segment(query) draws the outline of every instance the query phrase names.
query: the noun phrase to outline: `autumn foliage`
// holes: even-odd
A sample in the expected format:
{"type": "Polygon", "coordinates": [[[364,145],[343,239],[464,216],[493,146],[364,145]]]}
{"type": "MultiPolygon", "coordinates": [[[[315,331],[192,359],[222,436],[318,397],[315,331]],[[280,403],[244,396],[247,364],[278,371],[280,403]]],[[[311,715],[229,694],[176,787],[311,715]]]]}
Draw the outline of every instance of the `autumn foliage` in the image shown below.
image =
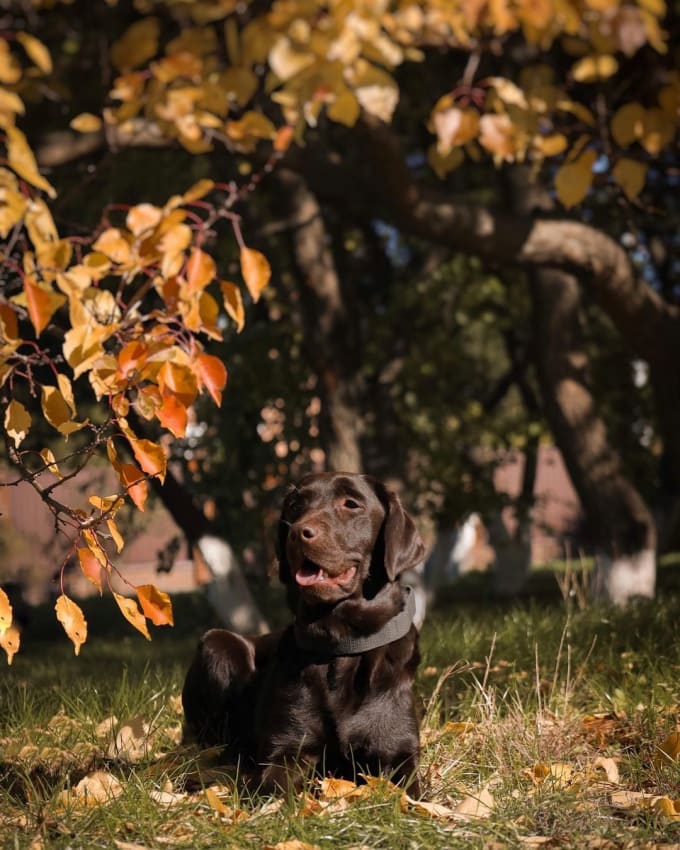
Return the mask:
{"type": "MultiPolygon", "coordinates": [[[[5,241],[0,306],[0,399],[8,456],[53,512],[84,575],[103,593],[115,565],[112,560],[125,544],[115,517],[126,501],[144,511],[150,478],[164,479],[168,458],[159,439],[146,437],[138,423],[151,423],[174,438],[183,438],[192,406],[203,393],[220,406],[228,369],[207,347],[221,338],[226,316],[240,332],[245,324],[244,293],[255,303],[272,274],[267,257],[247,244],[236,209],[283,156],[325,122],[352,129],[364,122],[392,122],[400,98],[402,69],[423,62],[430,53],[452,51],[467,56],[463,78],[445,78],[428,103],[429,165],[440,178],[468,161],[525,162],[546,171],[560,202],[568,209],[584,201],[600,173],[609,189],[635,202],[653,169],[662,169],[678,128],[680,76],[662,69],[643,86],[629,84],[628,67],[643,50],[661,57],[667,50],[664,0],[460,0],[389,0],[322,3],[315,0],[288,0],[266,4],[221,2],[135,3],[136,11],[119,33],[112,24],[97,110],[78,111],[62,84],[63,44],[50,42],[55,17],[75,14],[70,6],[33,0],[30,18],[35,35],[19,25],[0,36],[0,234],[5,241]],[[58,195],[36,152],[40,133],[29,141],[24,129],[46,96],[63,99],[71,111],[64,128],[95,146],[178,145],[196,156],[220,149],[248,164],[242,184],[205,178],[161,204],[107,205],[92,233],[60,232],[51,209],[58,195]],[[90,494],[86,510],[58,500],[59,483],[76,475],[96,452],[106,456],[120,483],[116,493],[90,494]],[[240,257],[241,280],[224,280],[209,250],[217,224],[229,225],[240,257]],[[481,58],[502,56],[506,45],[524,44],[524,68],[480,76],[481,58]],[[40,419],[64,439],[62,449],[24,447],[40,419]],[[77,450],[67,443],[78,434],[77,450]]],[[[148,638],[147,619],[156,625],[172,623],[170,599],[151,586],[135,587],[136,600],[113,594],[124,616],[148,638]]],[[[88,633],[78,605],[62,594],[57,601],[57,615],[78,652],[88,633]]],[[[6,596],[0,592],[0,639],[10,662],[19,640],[6,596]]]]}

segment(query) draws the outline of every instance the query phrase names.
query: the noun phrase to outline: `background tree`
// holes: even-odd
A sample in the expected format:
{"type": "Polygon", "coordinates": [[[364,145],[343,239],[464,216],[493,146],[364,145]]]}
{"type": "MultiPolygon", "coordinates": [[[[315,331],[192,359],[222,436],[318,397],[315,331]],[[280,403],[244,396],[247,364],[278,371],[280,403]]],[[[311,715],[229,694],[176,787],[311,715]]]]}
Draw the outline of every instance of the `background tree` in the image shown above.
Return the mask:
{"type": "MultiPolygon", "coordinates": [[[[227,375],[221,359],[208,352],[224,334],[223,308],[240,330],[245,315],[237,274],[256,302],[271,273],[263,250],[285,259],[278,290],[286,296],[296,371],[310,396],[307,417],[291,417],[297,428],[315,431],[330,463],[379,469],[386,459],[376,448],[407,396],[393,379],[401,341],[389,346],[382,363],[367,360],[375,315],[392,309],[400,245],[413,252],[415,268],[435,268],[456,254],[476,255],[515,292],[524,272],[530,273],[537,320],[547,320],[539,293],[583,291],[603,311],[638,359],[648,364],[661,469],[655,502],[665,540],[672,540],[678,523],[680,464],[677,294],[668,244],[668,186],[673,174],[680,88],[663,1],[558,0],[448,3],[435,0],[368,3],[281,2],[236,4],[195,1],[166,4],[26,4],[5,10],[0,48],[1,120],[6,164],[1,173],[0,228],[6,240],[1,318],[3,402],[8,454],[65,524],[86,575],[114,568],[100,536],[104,528],[118,545],[114,516],[124,496],[143,506],[147,476],[163,479],[167,464],[158,428],[182,440],[201,391],[219,403],[227,375]],[[60,503],[44,474],[73,475],[94,450],[105,447],[121,482],[120,494],[93,497],[87,512],[60,503]],[[531,166],[526,174],[556,195],[555,209],[523,208],[500,173],[519,162],[531,166]],[[30,436],[36,414],[73,443],[58,455],[30,436]],[[146,191],[134,162],[143,170],[167,170],[174,195],[146,191]],[[175,188],[177,176],[193,171],[199,183],[175,188]],[[281,158],[277,179],[262,180],[281,158]],[[258,250],[243,239],[252,229],[258,250]],[[76,465],[61,471],[67,453],[76,465]],[[134,462],[120,453],[129,444],[134,462]]],[[[564,407],[561,428],[548,416],[585,506],[609,506],[592,522],[598,547],[610,557],[603,590],[620,598],[653,592],[655,528],[643,499],[621,500],[596,476],[597,464],[580,466],[570,442],[612,456],[604,431],[597,427],[598,450],[578,395],[561,396],[557,335],[541,333],[525,318],[525,339],[542,342],[534,357],[556,368],[539,370],[546,414],[558,395],[564,407]]],[[[583,346],[569,364],[586,374],[583,346]]],[[[401,478],[412,460],[403,456],[395,469],[401,478]]],[[[70,630],[78,615],[63,601],[70,630]]],[[[142,614],[123,606],[140,628],[142,614]]],[[[288,468],[278,462],[272,483],[288,468]]]]}

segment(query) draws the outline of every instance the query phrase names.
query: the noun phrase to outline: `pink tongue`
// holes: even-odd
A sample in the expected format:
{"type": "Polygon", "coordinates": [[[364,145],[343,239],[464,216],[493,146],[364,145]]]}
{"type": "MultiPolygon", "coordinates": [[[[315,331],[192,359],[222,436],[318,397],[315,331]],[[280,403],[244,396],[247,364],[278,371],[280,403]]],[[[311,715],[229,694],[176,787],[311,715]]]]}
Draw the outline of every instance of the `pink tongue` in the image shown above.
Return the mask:
{"type": "Polygon", "coordinates": [[[309,586],[323,580],[323,571],[320,569],[315,573],[306,572],[301,569],[296,572],[295,577],[297,583],[302,586],[309,586]]]}

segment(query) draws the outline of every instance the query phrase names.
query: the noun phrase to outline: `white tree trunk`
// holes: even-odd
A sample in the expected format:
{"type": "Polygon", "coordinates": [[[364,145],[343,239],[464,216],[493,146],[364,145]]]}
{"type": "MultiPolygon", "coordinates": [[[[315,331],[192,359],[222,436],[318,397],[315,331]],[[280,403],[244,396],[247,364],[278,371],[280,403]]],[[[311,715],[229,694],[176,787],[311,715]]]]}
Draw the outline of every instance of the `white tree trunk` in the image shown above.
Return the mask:
{"type": "Polygon", "coordinates": [[[653,598],[655,594],[656,568],[656,553],[652,548],[628,555],[614,557],[607,555],[598,556],[595,578],[595,595],[605,600],[624,607],[633,597],[653,598]]]}
{"type": "Polygon", "coordinates": [[[198,541],[194,550],[194,561],[202,560],[203,564],[196,566],[204,566],[203,573],[207,575],[205,590],[209,602],[226,628],[242,634],[263,634],[269,630],[268,625],[255,602],[244,578],[241,567],[230,546],[226,541],[216,536],[204,535],[198,541]]]}

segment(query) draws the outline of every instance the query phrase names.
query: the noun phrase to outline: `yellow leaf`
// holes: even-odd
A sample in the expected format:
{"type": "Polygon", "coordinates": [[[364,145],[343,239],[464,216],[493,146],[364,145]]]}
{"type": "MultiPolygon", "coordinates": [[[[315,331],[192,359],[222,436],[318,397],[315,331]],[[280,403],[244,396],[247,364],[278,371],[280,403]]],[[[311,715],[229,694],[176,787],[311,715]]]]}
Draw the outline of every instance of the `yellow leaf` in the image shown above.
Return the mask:
{"type": "Polygon", "coordinates": [[[234,283],[228,281],[220,280],[220,286],[223,297],[224,306],[227,313],[236,324],[238,334],[242,331],[245,324],[245,311],[240,290],[234,283]]]}
{"type": "Polygon", "coordinates": [[[134,600],[113,592],[113,595],[123,615],[135,628],[149,640],[151,639],[145,619],[134,600]]]}
{"type": "Polygon", "coordinates": [[[465,161],[465,155],[462,148],[452,148],[444,157],[440,154],[438,144],[433,144],[427,150],[427,160],[431,168],[440,180],[443,180],[449,172],[455,169],[465,161]]]}
{"type": "Polygon", "coordinates": [[[558,171],[555,178],[555,188],[557,196],[565,207],[570,208],[584,200],[590,188],[592,181],[592,167],[597,157],[595,150],[586,150],[576,159],[572,162],[565,163],[558,171]]]}
{"type": "Polygon", "coordinates": [[[328,800],[344,798],[356,792],[358,787],[354,782],[347,780],[329,777],[320,780],[321,796],[328,800]]]}
{"type": "Polygon", "coordinates": [[[46,466],[47,470],[61,480],[63,478],[57,465],[55,457],[51,449],[47,448],[41,450],[40,455],[46,466]]]}
{"type": "Polygon", "coordinates": [[[117,552],[121,552],[124,547],[124,540],[120,532],[116,523],[114,519],[107,519],[107,525],[112,538],[116,546],[117,552]]]}
{"type": "Polygon", "coordinates": [[[3,634],[11,625],[13,617],[13,612],[11,604],[5,591],[0,587],[0,634],[3,634]]]}
{"type": "Polygon", "coordinates": [[[56,429],[67,436],[74,431],[79,430],[84,427],[86,423],[79,423],[70,421],[71,417],[71,410],[60,390],[55,387],[43,385],[41,392],[41,402],[44,415],[46,420],[56,429]]]}
{"type": "Polygon", "coordinates": [[[160,590],[153,585],[141,585],[134,588],[145,616],[156,626],[165,625],[174,625],[174,620],[171,600],[168,594],[160,590]]]}
{"type": "Polygon", "coordinates": [[[476,110],[468,108],[464,109],[454,107],[438,111],[433,114],[432,121],[437,137],[437,148],[441,157],[445,157],[453,147],[463,145],[477,137],[480,127],[479,115],[476,110]]]}
{"type": "Polygon", "coordinates": [[[660,108],[653,108],[646,111],[644,116],[642,137],[640,142],[644,149],[652,156],[658,156],[662,149],[668,145],[674,137],[675,133],[675,126],[666,113],[660,108]]]}
{"type": "Polygon", "coordinates": [[[184,203],[191,203],[202,198],[210,192],[214,187],[214,181],[209,179],[201,179],[191,187],[181,196],[184,203]]]}
{"type": "Polygon", "coordinates": [[[21,43],[28,56],[35,65],[45,74],[51,73],[52,69],[52,62],[49,51],[45,45],[35,37],[25,32],[16,32],[16,40],[21,43]]]}
{"type": "Polygon", "coordinates": [[[680,799],[674,800],[664,796],[655,802],[654,806],[654,810],[658,813],[675,821],[680,821],[680,799]]]}
{"type": "Polygon", "coordinates": [[[93,133],[99,131],[102,126],[102,121],[100,117],[91,113],[85,112],[76,116],[70,121],[69,126],[77,132],[84,133],[93,133]]]}
{"type": "Polygon", "coordinates": [[[24,134],[17,128],[13,126],[5,127],[7,146],[7,159],[10,166],[18,175],[37,188],[43,190],[52,198],[56,197],[56,191],[48,181],[39,173],[37,163],[24,134]]]}
{"type": "Polygon", "coordinates": [[[5,239],[13,227],[22,220],[28,206],[26,198],[19,192],[7,187],[0,187],[0,237],[5,239]]]}
{"type": "Polygon", "coordinates": [[[432,818],[445,820],[448,819],[460,819],[460,813],[450,807],[434,802],[409,799],[410,808],[418,814],[426,815],[432,818]]]}
{"type": "Polygon", "coordinates": [[[537,136],[534,141],[534,145],[543,157],[549,157],[561,154],[567,148],[567,139],[562,133],[554,133],[546,136],[537,136]]]}
{"type": "Polygon", "coordinates": [[[341,92],[327,108],[327,115],[331,120],[349,127],[353,127],[356,123],[360,115],[361,108],[356,97],[348,88],[341,92]]]}
{"type": "Polygon", "coordinates": [[[31,416],[23,405],[18,401],[14,399],[10,401],[5,414],[4,423],[5,430],[10,437],[14,442],[15,447],[18,447],[27,435],[31,425],[31,416]]]}
{"type": "Polygon", "coordinates": [[[136,236],[148,230],[155,228],[161,220],[163,214],[161,209],[149,203],[144,203],[132,207],[129,211],[126,217],[126,227],[136,236]]]}
{"type": "Polygon", "coordinates": [[[145,63],[157,53],[160,28],[158,19],[154,17],[147,17],[131,25],[120,39],[113,44],[109,53],[111,61],[118,70],[125,71],[131,70],[145,63]]]}
{"type": "Polygon", "coordinates": [[[311,52],[297,49],[286,36],[281,36],[272,47],[269,53],[268,59],[271,70],[283,82],[287,81],[317,61],[315,55],[311,52]]]}
{"type": "Polygon", "coordinates": [[[12,664],[13,658],[20,648],[20,632],[16,626],[11,626],[1,633],[0,634],[0,645],[7,655],[7,660],[8,666],[12,664]]]}
{"type": "Polygon", "coordinates": [[[680,762],[680,728],[669,734],[659,747],[658,752],[654,755],[654,765],[659,766],[677,761],[680,762]]]}
{"type": "Polygon", "coordinates": [[[75,655],[79,654],[81,645],[87,640],[87,625],[82,611],[79,606],[63,593],[58,598],[56,602],[55,607],[57,618],[62,625],[68,637],[70,638],[74,645],[75,655]]]}
{"type": "Polygon", "coordinates": [[[604,771],[609,782],[613,784],[618,784],[620,781],[620,775],[617,763],[613,758],[605,757],[598,757],[593,764],[594,769],[600,769],[604,771]]]}
{"type": "Polygon", "coordinates": [[[645,114],[645,109],[639,102],[632,102],[624,105],[618,109],[612,118],[610,125],[612,136],[617,144],[622,147],[626,147],[641,137],[643,133],[645,114]]]}
{"type": "Polygon", "coordinates": [[[515,128],[507,115],[498,115],[489,113],[481,116],[479,123],[480,129],[479,141],[480,145],[492,153],[496,161],[513,161],[516,153],[515,136],[515,128]]]}
{"type": "Polygon", "coordinates": [[[271,267],[266,257],[260,252],[254,249],[243,247],[240,252],[240,261],[242,274],[252,299],[256,304],[259,299],[262,291],[268,283],[271,275],[271,267]]]}
{"type": "Polygon", "coordinates": [[[98,770],[80,780],[71,791],[64,791],[64,800],[69,805],[77,804],[88,807],[100,806],[109,802],[119,796],[124,790],[122,785],[117,778],[108,772],[98,770]]]}
{"type": "Polygon", "coordinates": [[[107,257],[114,262],[120,264],[124,264],[129,261],[131,254],[130,244],[123,231],[118,228],[107,228],[98,238],[92,246],[94,251],[99,252],[107,257]]]}
{"type": "Polygon", "coordinates": [[[648,166],[644,163],[628,158],[622,158],[617,161],[612,172],[612,175],[615,181],[621,188],[629,200],[634,200],[640,193],[645,183],[648,166]]]}
{"type": "Polygon", "coordinates": [[[576,81],[588,83],[607,79],[617,72],[618,68],[618,63],[614,56],[606,54],[604,55],[595,55],[587,56],[575,63],[572,69],[572,76],[576,81]]]}
{"type": "Polygon", "coordinates": [[[42,198],[35,198],[30,201],[25,218],[25,223],[31,240],[33,244],[38,251],[51,247],[58,241],[58,233],[51,212],[42,198]]]}
{"type": "Polygon", "coordinates": [[[209,787],[204,790],[203,794],[210,807],[219,813],[229,815],[233,814],[233,810],[225,805],[217,794],[214,789],[209,787]]]}

